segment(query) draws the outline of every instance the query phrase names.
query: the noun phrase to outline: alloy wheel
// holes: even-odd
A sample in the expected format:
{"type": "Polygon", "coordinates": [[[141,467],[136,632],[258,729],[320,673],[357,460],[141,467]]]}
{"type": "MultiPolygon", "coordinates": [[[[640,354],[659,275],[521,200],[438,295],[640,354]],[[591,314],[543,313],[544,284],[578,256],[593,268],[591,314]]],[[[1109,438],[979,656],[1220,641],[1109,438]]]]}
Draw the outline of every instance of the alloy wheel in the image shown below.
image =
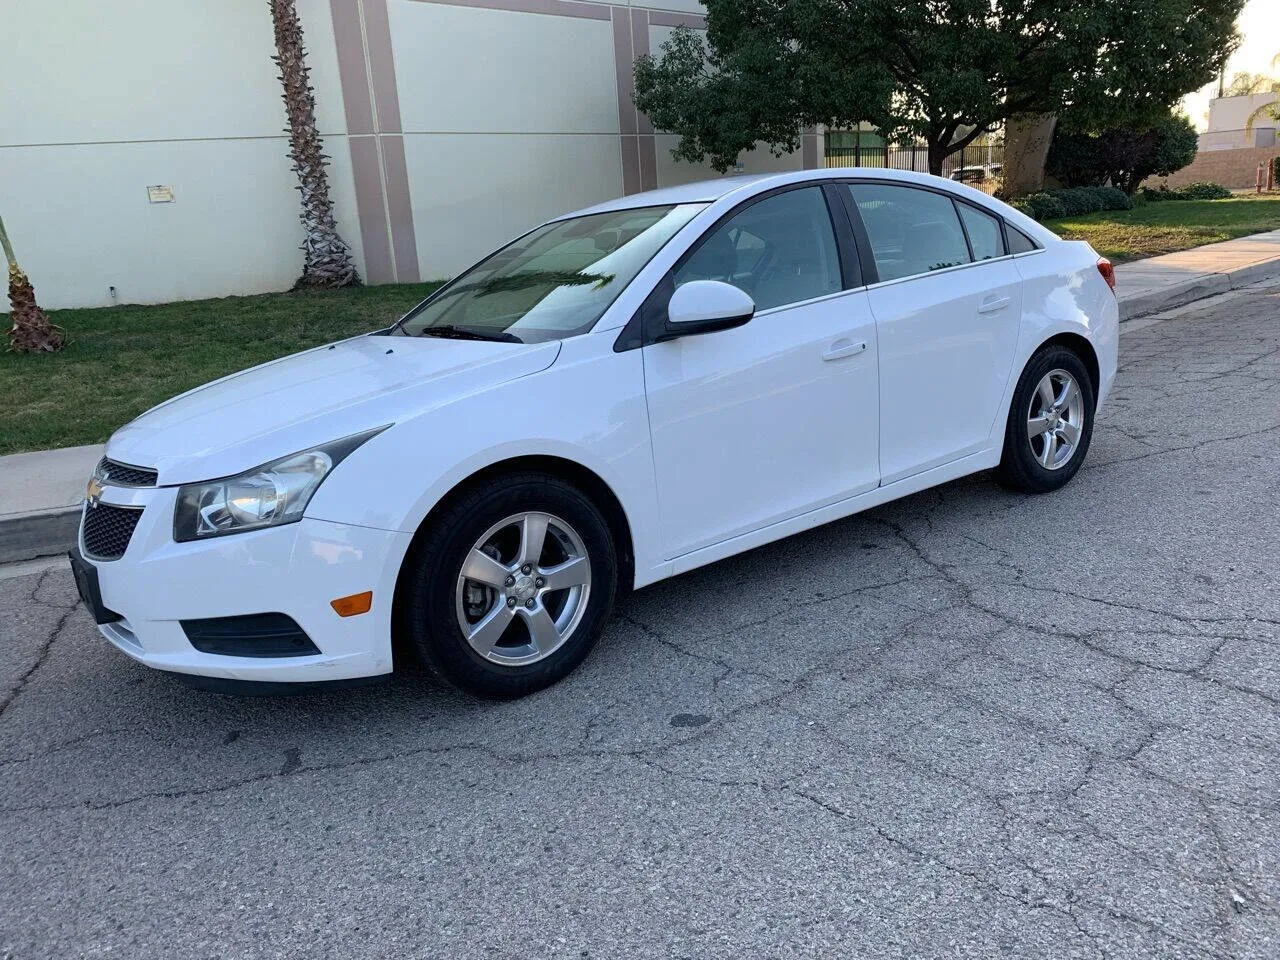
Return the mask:
{"type": "Polygon", "coordinates": [[[1027,435],[1035,460],[1046,470],[1057,470],[1069,463],[1078,448],[1085,422],[1085,403],[1080,387],[1073,375],[1064,369],[1056,368],[1045,374],[1039,382],[1030,400],[1027,416],[1027,435]]]}
{"type": "Polygon", "coordinates": [[[455,607],[458,624],[471,648],[488,661],[507,666],[523,666],[542,660],[564,645],[579,625],[586,610],[591,586],[591,564],[581,536],[566,521],[545,512],[527,511],[510,516],[492,526],[476,541],[462,562],[455,589],[455,607]]]}

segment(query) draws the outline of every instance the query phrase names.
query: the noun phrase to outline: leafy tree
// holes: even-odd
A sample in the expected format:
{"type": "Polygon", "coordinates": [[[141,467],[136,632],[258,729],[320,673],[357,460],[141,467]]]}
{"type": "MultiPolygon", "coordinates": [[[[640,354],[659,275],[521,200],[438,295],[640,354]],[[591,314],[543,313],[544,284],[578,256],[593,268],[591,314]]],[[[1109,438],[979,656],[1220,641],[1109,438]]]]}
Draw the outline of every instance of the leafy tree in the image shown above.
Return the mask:
{"type": "Polygon", "coordinates": [[[1081,133],[1059,132],[1053,140],[1045,170],[1070,187],[1101,186],[1109,183],[1132,195],[1149,176],[1166,176],[1190,164],[1196,156],[1198,139],[1194,126],[1185,115],[1170,114],[1159,123],[1146,129],[1126,127],[1113,128],[1094,135],[1081,133]]]}
{"type": "Polygon", "coordinates": [[[921,139],[928,145],[930,171],[940,174],[944,158],[1013,117],[1028,114],[1060,114],[1065,124],[1085,128],[1151,122],[1183,94],[1213,79],[1236,45],[1234,21],[1245,0],[707,0],[707,40],[687,28],[676,31],[657,57],[642,57],[636,64],[636,103],[658,127],[681,135],[675,156],[690,161],[708,160],[718,170],[728,170],[740,153],[762,140],[777,154],[798,149],[801,127],[818,124],[844,129],[866,121],[894,140],[921,139]]]}

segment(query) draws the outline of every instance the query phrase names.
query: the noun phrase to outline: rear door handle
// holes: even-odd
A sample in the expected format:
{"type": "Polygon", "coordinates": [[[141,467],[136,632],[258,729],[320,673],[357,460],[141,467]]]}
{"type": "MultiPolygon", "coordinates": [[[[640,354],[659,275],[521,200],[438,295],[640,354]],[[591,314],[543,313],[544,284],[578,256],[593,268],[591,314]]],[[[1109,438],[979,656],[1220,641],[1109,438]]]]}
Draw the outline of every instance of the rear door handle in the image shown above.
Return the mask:
{"type": "Polygon", "coordinates": [[[848,338],[840,338],[828,346],[822,354],[822,360],[827,361],[832,361],[856,355],[864,351],[867,346],[865,342],[855,341],[848,338]]]}
{"type": "Polygon", "coordinates": [[[1007,296],[993,296],[984,300],[978,309],[978,313],[990,313],[998,311],[1004,308],[1010,304],[1011,298],[1007,296]]]}

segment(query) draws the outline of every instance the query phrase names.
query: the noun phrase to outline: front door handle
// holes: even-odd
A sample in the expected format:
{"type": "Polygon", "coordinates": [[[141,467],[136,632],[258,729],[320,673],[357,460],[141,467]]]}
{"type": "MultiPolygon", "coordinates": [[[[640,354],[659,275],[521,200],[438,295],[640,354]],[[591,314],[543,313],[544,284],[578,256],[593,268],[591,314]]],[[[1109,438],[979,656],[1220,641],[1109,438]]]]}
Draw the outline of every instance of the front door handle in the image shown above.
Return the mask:
{"type": "Polygon", "coordinates": [[[1001,310],[1010,304],[1011,298],[1007,296],[994,296],[988,298],[983,301],[978,309],[978,313],[992,313],[1001,310]]]}
{"type": "Polygon", "coordinates": [[[855,341],[848,338],[840,338],[828,346],[822,354],[822,360],[827,361],[832,361],[856,355],[864,351],[867,346],[865,342],[855,341]]]}

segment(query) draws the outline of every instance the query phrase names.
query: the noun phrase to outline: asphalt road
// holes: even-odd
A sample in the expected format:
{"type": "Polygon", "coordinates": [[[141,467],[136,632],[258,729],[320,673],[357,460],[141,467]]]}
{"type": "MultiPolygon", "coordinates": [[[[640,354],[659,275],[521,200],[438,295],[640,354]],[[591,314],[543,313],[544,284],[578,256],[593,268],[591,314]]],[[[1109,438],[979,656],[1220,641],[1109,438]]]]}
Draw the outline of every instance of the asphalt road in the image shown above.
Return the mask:
{"type": "Polygon", "coordinates": [[[560,686],[516,704],[475,703],[418,676],[359,691],[284,699],[236,699],[195,692],[130,662],[97,636],[63,567],[0,581],[0,957],[657,957],[1271,958],[1280,947],[1280,285],[1221,297],[1124,336],[1121,375],[1085,468],[1066,490],[1037,499],[1011,495],[979,475],[655,586],[630,598],[585,668],[560,686]]]}

